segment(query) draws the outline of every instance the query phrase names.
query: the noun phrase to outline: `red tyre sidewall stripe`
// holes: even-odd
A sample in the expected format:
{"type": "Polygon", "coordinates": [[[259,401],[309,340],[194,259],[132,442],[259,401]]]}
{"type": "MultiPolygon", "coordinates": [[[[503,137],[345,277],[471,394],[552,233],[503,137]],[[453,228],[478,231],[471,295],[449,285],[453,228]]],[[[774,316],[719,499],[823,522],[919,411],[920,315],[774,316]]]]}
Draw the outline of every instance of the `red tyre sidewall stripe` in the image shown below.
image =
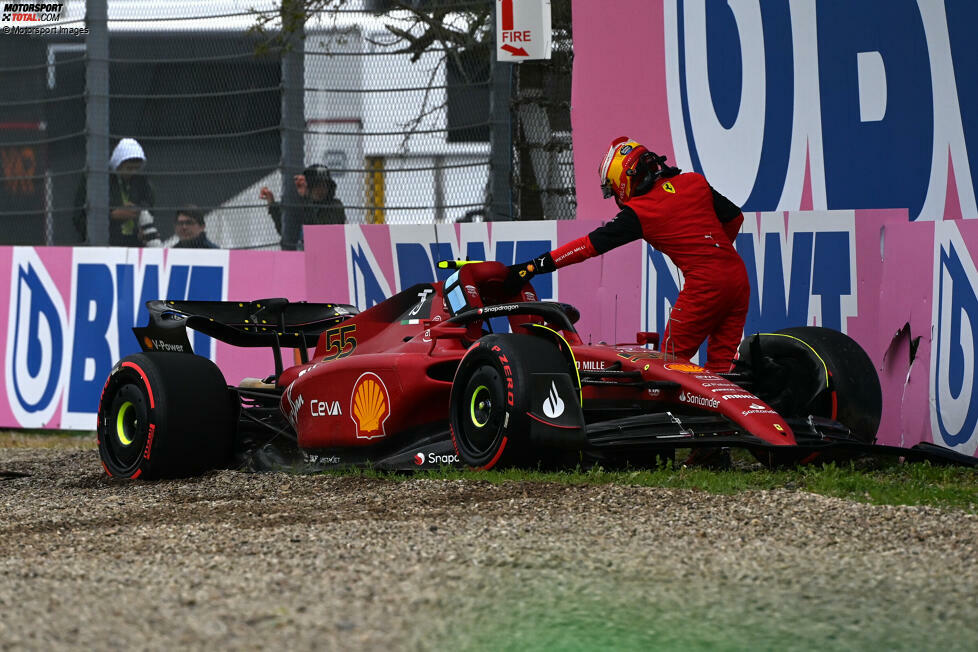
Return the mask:
{"type": "MultiPolygon", "coordinates": [[[[838,414],[838,406],[837,393],[834,388],[834,384],[833,382],[831,393],[831,420],[837,420],[838,414]]],[[[832,376],[831,372],[827,372],[830,380],[832,376]]]]}
{"type": "Polygon", "coordinates": [[[489,470],[493,468],[498,461],[502,455],[508,442],[508,439],[505,435],[502,440],[501,444],[496,454],[486,465],[481,468],[484,470],[489,470]]]}
{"type": "Polygon", "coordinates": [[[139,374],[143,381],[148,393],[150,405],[151,408],[155,408],[155,402],[152,388],[144,371],[137,365],[129,361],[124,361],[121,366],[125,367],[129,367],[135,370],[139,374]]]}
{"type": "Polygon", "coordinates": [[[461,452],[458,445],[452,424],[450,422],[449,427],[450,435],[454,450],[457,455],[461,456],[461,452]]]}
{"type": "Polygon", "coordinates": [[[576,430],[580,427],[573,425],[561,425],[549,422],[536,416],[531,413],[527,412],[526,415],[531,418],[547,426],[555,428],[576,430]]]}

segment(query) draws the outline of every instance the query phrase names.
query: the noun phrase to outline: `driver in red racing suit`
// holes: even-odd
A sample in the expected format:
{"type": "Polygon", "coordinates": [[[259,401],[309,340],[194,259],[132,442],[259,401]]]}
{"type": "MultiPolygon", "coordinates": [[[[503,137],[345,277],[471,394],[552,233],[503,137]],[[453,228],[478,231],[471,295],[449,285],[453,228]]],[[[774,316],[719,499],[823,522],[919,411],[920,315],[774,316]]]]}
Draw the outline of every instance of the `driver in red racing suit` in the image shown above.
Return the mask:
{"type": "Polygon", "coordinates": [[[697,173],[683,173],[677,168],[664,165],[666,157],[657,155],[635,141],[622,137],[613,141],[599,169],[604,198],[614,197],[621,210],[614,219],[584,236],[535,259],[510,267],[508,283],[517,287],[537,274],[552,272],[559,268],[582,261],[641,238],[669,257],[681,271],[685,280],[669,318],[661,349],[683,360],[690,360],[704,340],[708,340],[706,369],[716,372],[728,372],[742,335],[748,309],[750,286],[744,263],[732,245],[744,219],[741,209],[711,187],[703,176],[697,173]]]}

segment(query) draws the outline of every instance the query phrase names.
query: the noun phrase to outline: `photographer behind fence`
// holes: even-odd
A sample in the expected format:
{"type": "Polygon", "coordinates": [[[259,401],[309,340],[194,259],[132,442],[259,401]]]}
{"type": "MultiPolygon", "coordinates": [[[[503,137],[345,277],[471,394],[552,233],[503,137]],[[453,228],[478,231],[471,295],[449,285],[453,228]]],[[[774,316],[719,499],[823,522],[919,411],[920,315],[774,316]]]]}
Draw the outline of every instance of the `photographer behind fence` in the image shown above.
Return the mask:
{"type": "MultiPolygon", "coordinates": [[[[123,138],[115,147],[110,158],[109,197],[109,245],[130,247],[161,246],[158,233],[150,210],[154,204],[154,195],[152,187],[142,171],[146,161],[146,157],[142,147],[134,138],[123,138]]],[[[79,207],[72,219],[82,243],[88,242],[86,203],[87,199],[86,179],[83,177],[75,199],[75,205],[79,207]]]]}
{"type": "Polygon", "coordinates": [[[283,233],[282,224],[282,205],[276,201],[273,192],[267,187],[261,187],[259,197],[268,203],[268,211],[281,238],[281,245],[283,250],[303,249],[302,232],[301,225],[332,224],[342,224],[346,222],[345,209],[341,201],[335,197],[336,184],[326,166],[316,164],[305,169],[303,173],[295,176],[294,181],[297,193],[301,200],[301,221],[291,226],[288,233],[283,233]]]}
{"type": "Polygon", "coordinates": [[[219,248],[217,244],[209,240],[206,236],[206,228],[204,214],[200,208],[194,205],[189,205],[177,210],[175,218],[175,232],[179,240],[172,247],[177,248],[219,248]]]}

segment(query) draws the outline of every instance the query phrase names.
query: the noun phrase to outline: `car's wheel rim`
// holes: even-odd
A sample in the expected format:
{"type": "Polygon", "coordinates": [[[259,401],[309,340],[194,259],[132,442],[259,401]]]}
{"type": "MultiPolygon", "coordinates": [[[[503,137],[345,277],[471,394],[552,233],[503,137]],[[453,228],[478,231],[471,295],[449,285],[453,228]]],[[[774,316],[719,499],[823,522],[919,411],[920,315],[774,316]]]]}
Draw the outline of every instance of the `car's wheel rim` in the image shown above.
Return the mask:
{"type": "Polygon", "coordinates": [[[135,412],[132,402],[126,401],[120,406],[116,421],[116,435],[118,439],[123,446],[128,446],[132,444],[135,431],[138,426],[138,420],[135,416],[135,412]]]}
{"type": "Polygon", "coordinates": [[[107,451],[116,470],[121,472],[137,466],[140,456],[144,451],[148,434],[149,418],[146,400],[140,388],[132,384],[125,384],[117,392],[112,400],[108,418],[106,423],[107,429],[105,440],[107,451]]]}
{"type": "Polygon", "coordinates": [[[470,416],[472,424],[481,429],[487,425],[491,415],[492,405],[491,395],[488,388],[484,385],[479,385],[472,394],[470,405],[470,416]]]}
{"type": "Polygon", "coordinates": [[[463,444],[472,456],[476,458],[493,455],[501,432],[504,414],[502,395],[502,379],[497,371],[491,367],[482,367],[472,375],[466,385],[465,395],[469,400],[462,404],[468,408],[468,414],[461,419],[461,425],[463,444]]]}

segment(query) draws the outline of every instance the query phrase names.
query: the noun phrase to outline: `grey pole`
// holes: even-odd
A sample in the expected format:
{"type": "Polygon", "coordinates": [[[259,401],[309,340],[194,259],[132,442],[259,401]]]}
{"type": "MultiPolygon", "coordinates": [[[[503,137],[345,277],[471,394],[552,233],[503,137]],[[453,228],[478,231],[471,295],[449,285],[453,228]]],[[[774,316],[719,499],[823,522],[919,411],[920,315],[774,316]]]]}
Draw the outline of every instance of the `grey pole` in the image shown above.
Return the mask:
{"type": "Polygon", "coordinates": [[[107,0],[86,0],[86,23],[89,29],[86,39],[86,197],[87,233],[89,243],[97,245],[107,245],[109,240],[109,67],[109,55],[107,21],[107,0]]]}
{"type": "Polygon", "coordinates": [[[490,214],[486,219],[493,220],[514,220],[512,185],[513,159],[513,148],[511,102],[513,79],[513,63],[499,61],[497,56],[498,48],[494,38],[492,69],[491,112],[490,121],[491,125],[490,184],[490,214]]]}
{"type": "MultiPolygon", "coordinates": [[[[282,238],[284,247],[295,248],[301,234],[301,203],[292,178],[303,171],[305,123],[304,96],[304,21],[300,21],[295,31],[290,35],[283,53],[281,70],[282,86],[281,118],[282,124],[281,136],[282,178],[281,195],[283,208],[282,219],[282,238]]],[[[287,16],[294,16],[303,9],[301,0],[282,0],[283,24],[295,24],[287,16]]]]}

